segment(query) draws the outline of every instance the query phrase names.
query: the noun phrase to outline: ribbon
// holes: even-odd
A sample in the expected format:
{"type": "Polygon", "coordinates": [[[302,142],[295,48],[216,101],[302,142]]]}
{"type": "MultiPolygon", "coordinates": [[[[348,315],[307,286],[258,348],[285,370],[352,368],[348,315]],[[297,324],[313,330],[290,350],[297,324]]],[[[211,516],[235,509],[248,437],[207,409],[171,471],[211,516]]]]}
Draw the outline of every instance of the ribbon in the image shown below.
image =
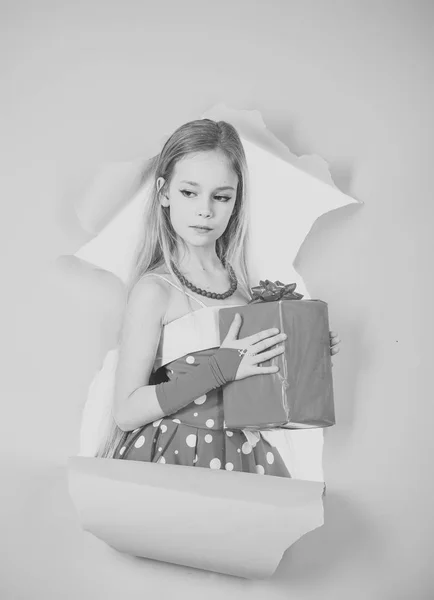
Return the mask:
{"type": "Polygon", "coordinates": [[[294,291],[297,283],[285,284],[278,280],[274,282],[267,279],[265,280],[260,280],[259,285],[249,288],[253,297],[248,304],[256,303],[264,301],[269,302],[281,300],[298,300],[303,298],[303,295],[294,291]]]}

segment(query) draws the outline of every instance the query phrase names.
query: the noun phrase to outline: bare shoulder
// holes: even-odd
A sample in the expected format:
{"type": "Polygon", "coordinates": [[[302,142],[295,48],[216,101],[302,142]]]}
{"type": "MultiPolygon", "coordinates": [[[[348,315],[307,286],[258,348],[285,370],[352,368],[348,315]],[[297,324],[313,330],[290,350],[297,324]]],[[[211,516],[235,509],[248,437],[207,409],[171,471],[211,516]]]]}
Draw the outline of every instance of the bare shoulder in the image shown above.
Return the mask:
{"type": "Polygon", "coordinates": [[[138,280],[131,291],[128,302],[130,310],[137,314],[138,313],[152,311],[153,315],[158,318],[161,323],[166,312],[170,298],[170,293],[162,279],[158,277],[152,276],[152,273],[147,273],[138,280]]]}

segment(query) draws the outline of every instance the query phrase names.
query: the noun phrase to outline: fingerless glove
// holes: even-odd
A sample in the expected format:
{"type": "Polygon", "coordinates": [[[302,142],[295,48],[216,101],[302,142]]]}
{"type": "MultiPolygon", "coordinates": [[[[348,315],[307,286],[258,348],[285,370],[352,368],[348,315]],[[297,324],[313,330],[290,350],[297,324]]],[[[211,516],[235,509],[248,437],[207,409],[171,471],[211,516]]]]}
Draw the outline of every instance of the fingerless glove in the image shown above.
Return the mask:
{"type": "Polygon", "coordinates": [[[220,387],[226,383],[235,379],[239,364],[243,357],[239,355],[238,350],[230,348],[220,348],[203,363],[195,367],[193,372],[181,375],[172,381],[160,383],[156,385],[156,391],[157,399],[164,413],[169,415],[183,408],[197,398],[207,393],[212,390],[220,387]]]}

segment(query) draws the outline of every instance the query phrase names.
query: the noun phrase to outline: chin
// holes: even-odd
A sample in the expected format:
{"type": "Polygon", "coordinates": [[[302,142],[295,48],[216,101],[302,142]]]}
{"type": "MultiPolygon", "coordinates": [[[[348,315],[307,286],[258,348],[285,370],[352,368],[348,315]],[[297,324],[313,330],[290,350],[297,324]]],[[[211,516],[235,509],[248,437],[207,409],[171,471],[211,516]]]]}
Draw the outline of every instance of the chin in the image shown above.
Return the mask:
{"type": "Polygon", "coordinates": [[[215,234],[215,230],[208,234],[204,235],[197,235],[193,230],[189,230],[186,235],[183,236],[184,239],[187,240],[195,245],[201,246],[205,245],[214,244],[217,238],[215,234]]]}
{"type": "Polygon", "coordinates": [[[215,245],[216,240],[215,239],[211,239],[207,238],[209,239],[200,240],[194,239],[195,240],[190,239],[186,240],[190,245],[197,247],[203,247],[207,246],[214,247],[215,245]]]}

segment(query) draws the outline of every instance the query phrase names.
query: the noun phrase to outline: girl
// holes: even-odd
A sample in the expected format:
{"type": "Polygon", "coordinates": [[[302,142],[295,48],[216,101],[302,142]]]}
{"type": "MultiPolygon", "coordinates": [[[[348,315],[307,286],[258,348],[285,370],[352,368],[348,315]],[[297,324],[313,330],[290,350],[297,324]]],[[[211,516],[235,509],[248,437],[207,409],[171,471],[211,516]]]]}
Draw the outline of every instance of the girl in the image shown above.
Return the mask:
{"type": "MultiPolygon", "coordinates": [[[[113,421],[111,433],[97,455],[103,457],[222,469],[287,477],[291,476],[277,450],[264,439],[240,430],[223,430],[222,385],[258,374],[276,373],[278,366],[261,367],[261,363],[283,352],[284,335],[276,329],[265,330],[242,339],[237,339],[242,318],[237,314],[223,343],[219,341],[218,310],[223,306],[244,306],[251,298],[246,264],[247,222],[247,168],[243,146],[235,128],[228,123],[202,119],[184,124],[173,133],[156,159],[153,174],[155,186],[146,208],[144,235],[127,296],[127,307],[122,330],[112,411],[113,421]]],[[[331,345],[336,346],[338,339],[331,331],[331,345]]]]}

